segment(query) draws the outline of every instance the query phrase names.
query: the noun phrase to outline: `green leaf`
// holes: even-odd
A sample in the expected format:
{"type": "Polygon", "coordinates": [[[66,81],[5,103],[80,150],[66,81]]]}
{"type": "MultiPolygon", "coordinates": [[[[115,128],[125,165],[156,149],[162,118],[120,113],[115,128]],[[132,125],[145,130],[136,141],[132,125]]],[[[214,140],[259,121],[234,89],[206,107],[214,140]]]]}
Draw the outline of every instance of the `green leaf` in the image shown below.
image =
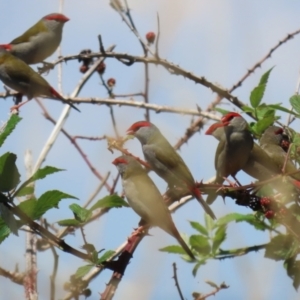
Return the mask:
{"type": "Polygon", "coordinates": [[[159,249],[159,251],[164,252],[166,252],[176,254],[185,255],[186,253],[182,247],[178,245],[170,245],[172,246],[167,246],[163,248],[159,249]]]}
{"type": "Polygon", "coordinates": [[[271,71],[272,71],[273,67],[272,68],[267,71],[267,72],[263,74],[261,78],[258,86],[253,89],[250,95],[250,102],[253,108],[257,108],[259,105],[263,97],[266,87],[269,76],[271,71]]]}
{"type": "Polygon", "coordinates": [[[79,220],[73,219],[66,219],[56,222],[61,226],[72,226],[77,227],[81,225],[81,222],[77,221],[79,220]]]}
{"type": "Polygon", "coordinates": [[[211,250],[211,247],[209,243],[208,238],[205,237],[200,235],[192,235],[189,240],[189,244],[200,254],[204,256],[209,254],[211,250]]]}
{"type": "Polygon", "coordinates": [[[216,289],[220,288],[219,287],[218,285],[211,281],[208,280],[204,282],[208,283],[207,284],[216,289]]]}
{"type": "Polygon", "coordinates": [[[284,107],[279,104],[276,104],[272,105],[267,105],[273,109],[282,111],[293,115],[297,117],[300,117],[300,115],[291,110],[288,109],[284,107]]]}
{"type": "Polygon", "coordinates": [[[18,229],[19,227],[17,222],[15,218],[14,217],[13,213],[2,203],[0,203],[0,214],[3,220],[8,227],[9,227],[10,231],[11,232],[17,236],[18,236],[18,229]]]}
{"type": "Polygon", "coordinates": [[[13,189],[17,186],[20,181],[20,175],[17,168],[16,164],[15,164],[17,157],[14,153],[7,152],[0,157],[0,191],[3,192],[7,192],[13,189]]]}
{"type": "Polygon", "coordinates": [[[20,197],[27,196],[25,195],[30,195],[34,193],[34,187],[32,186],[29,186],[25,187],[18,191],[18,193],[14,196],[20,197]]]}
{"type": "Polygon", "coordinates": [[[297,251],[298,247],[299,246],[295,245],[293,238],[289,235],[285,235],[281,234],[276,236],[266,245],[265,256],[266,257],[275,260],[275,261],[288,259],[289,258],[293,256],[297,251]]]}
{"type": "Polygon", "coordinates": [[[90,211],[101,208],[109,208],[116,207],[118,208],[123,206],[125,207],[129,207],[128,203],[122,198],[115,194],[114,195],[110,195],[103,198],[97,201],[90,209],[90,211]]]}
{"type": "Polygon", "coordinates": [[[15,114],[14,113],[3,127],[2,125],[0,136],[0,147],[1,147],[6,139],[12,132],[18,123],[19,122],[20,122],[22,118],[21,118],[15,114]]]}
{"type": "Polygon", "coordinates": [[[253,108],[257,108],[259,105],[263,97],[265,91],[266,85],[264,84],[256,87],[251,91],[250,98],[250,102],[253,108]]]}
{"type": "Polygon", "coordinates": [[[273,116],[275,119],[275,110],[268,105],[267,105],[263,103],[256,109],[256,114],[259,120],[264,119],[264,118],[273,116]]]}
{"type": "Polygon", "coordinates": [[[1,243],[9,236],[11,232],[9,228],[5,223],[3,220],[3,219],[0,218],[0,243],[1,243]]]}
{"type": "Polygon", "coordinates": [[[57,172],[63,171],[63,169],[59,169],[54,167],[48,166],[45,167],[36,171],[35,174],[23,183],[22,184],[16,192],[16,194],[20,192],[19,191],[32,182],[45,178],[46,176],[54,173],[57,172]]]}
{"type": "Polygon", "coordinates": [[[212,219],[208,214],[204,214],[205,226],[208,232],[211,232],[213,228],[214,224],[214,221],[212,219]]]}
{"type": "Polygon", "coordinates": [[[214,254],[218,250],[220,246],[226,238],[226,232],[227,226],[225,225],[221,225],[217,230],[213,239],[212,251],[214,254]]]}
{"type": "Polygon", "coordinates": [[[295,111],[299,114],[300,114],[300,95],[294,95],[289,99],[290,103],[295,111]]]}
{"type": "Polygon", "coordinates": [[[245,214],[235,213],[232,213],[228,214],[223,217],[219,218],[216,222],[215,227],[219,227],[227,224],[233,221],[238,222],[246,221],[247,222],[250,220],[254,220],[255,218],[255,216],[251,214],[243,215],[245,214]]]}
{"type": "Polygon", "coordinates": [[[87,265],[86,265],[78,268],[75,274],[75,277],[78,278],[84,277],[85,275],[89,273],[89,271],[95,266],[93,265],[89,265],[91,264],[87,265]]]}
{"type": "Polygon", "coordinates": [[[209,235],[208,232],[205,227],[200,224],[200,223],[192,221],[190,221],[191,226],[198,231],[204,235],[207,236],[209,235]]]}
{"type": "Polygon", "coordinates": [[[242,106],[241,110],[242,108],[242,112],[243,111],[247,113],[252,113],[254,116],[254,109],[248,106],[242,106]]]}
{"type": "Polygon", "coordinates": [[[33,219],[34,219],[34,215],[37,201],[35,198],[33,198],[21,202],[18,206],[27,216],[33,219]]]}
{"type": "Polygon", "coordinates": [[[265,130],[266,129],[273,124],[276,119],[276,117],[272,116],[267,116],[269,117],[265,117],[262,119],[257,121],[252,128],[252,129],[257,135],[261,135],[265,130]]]}
{"type": "Polygon", "coordinates": [[[199,267],[206,264],[206,259],[202,259],[204,260],[200,260],[194,267],[192,271],[193,276],[195,277],[197,274],[199,267]]]}
{"type": "Polygon", "coordinates": [[[267,84],[269,76],[274,67],[273,65],[273,67],[268,70],[268,71],[263,74],[260,80],[259,85],[266,84],[267,84]]]}
{"type": "Polygon", "coordinates": [[[106,251],[97,261],[98,266],[99,265],[106,261],[113,256],[116,252],[112,250],[110,250],[106,251]]]}
{"type": "Polygon", "coordinates": [[[90,216],[91,218],[92,213],[91,211],[81,207],[79,205],[75,204],[71,204],[69,207],[72,211],[74,213],[75,219],[82,223],[84,223],[89,220],[90,216]]]}
{"type": "Polygon", "coordinates": [[[58,207],[58,203],[63,199],[78,199],[75,197],[57,190],[51,190],[53,191],[48,191],[41,195],[37,201],[34,215],[34,219],[38,219],[39,218],[47,211],[52,208],[56,208],[58,207]]]}
{"type": "Polygon", "coordinates": [[[293,285],[296,290],[298,290],[300,283],[300,262],[299,260],[295,260],[294,256],[293,258],[287,259],[284,264],[285,267],[287,271],[288,276],[293,280],[293,285]]]}

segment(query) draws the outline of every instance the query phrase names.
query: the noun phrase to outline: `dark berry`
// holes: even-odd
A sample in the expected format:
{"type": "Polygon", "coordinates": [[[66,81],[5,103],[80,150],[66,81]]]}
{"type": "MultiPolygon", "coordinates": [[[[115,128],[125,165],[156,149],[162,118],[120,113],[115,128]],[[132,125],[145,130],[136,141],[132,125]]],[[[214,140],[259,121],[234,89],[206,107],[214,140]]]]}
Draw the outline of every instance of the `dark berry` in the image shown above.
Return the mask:
{"type": "Polygon", "coordinates": [[[89,67],[84,64],[82,66],[81,64],[80,71],[82,73],[86,73],[89,68],[89,67]]]}
{"type": "Polygon", "coordinates": [[[115,86],[116,82],[117,81],[113,78],[109,78],[107,81],[107,85],[110,87],[111,87],[115,86]]]}
{"type": "Polygon", "coordinates": [[[266,212],[265,211],[265,216],[267,219],[271,219],[274,218],[275,213],[273,212],[275,211],[269,210],[266,212]]]}
{"type": "Polygon", "coordinates": [[[270,205],[271,201],[271,199],[267,197],[262,197],[260,201],[261,206],[264,206],[265,207],[270,205]]]}
{"type": "Polygon", "coordinates": [[[154,32],[149,32],[146,34],[146,38],[149,44],[150,42],[150,44],[154,43],[156,36],[154,32]]]}
{"type": "Polygon", "coordinates": [[[97,68],[98,69],[96,69],[99,74],[103,74],[104,73],[106,68],[106,64],[103,62],[101,62],[97,68]]]}

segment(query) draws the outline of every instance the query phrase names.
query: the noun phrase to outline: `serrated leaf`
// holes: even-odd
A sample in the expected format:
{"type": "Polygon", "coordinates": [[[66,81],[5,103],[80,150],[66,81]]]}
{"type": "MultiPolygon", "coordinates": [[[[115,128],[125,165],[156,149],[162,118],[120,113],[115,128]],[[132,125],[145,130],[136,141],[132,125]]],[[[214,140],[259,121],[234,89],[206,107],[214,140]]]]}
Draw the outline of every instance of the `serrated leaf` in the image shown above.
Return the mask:
{"type": "Polygon", "coordinates": [[[20,181],[20,175],[17,168],[16,164],[15,164],[17,157],[14,153],[7,152],[0,157],[0,191],[2,192],[6,192],[10,191],[16,187],[20,181]]]}
{"type": "Polygon", "coordinates": [[[18,236],[18,229],[19,227],[15,218],[14,217],[13,213],[2,203],[0,203],[0,213],[1,217],[7,226],[9,227],[10,231],[11,232],[17,236],[18,236]]]}
{"type": "Polygon", "coordinates": [[[294,95],[289,99],[290,103],[295,111],[299,114],[300,114],[300,95],[294,95]]]}
{"type": "Polygon", "coordinates": [[[34,217],[35,209],[37,200],[34,198],[33,198],[21,202],[18,206],[27,216],[33,219],[34,217]]]}
{"type": "Polygon", "coordinates": [[[276,236],[266,245],[265,252],[265,257],[275,260],[275,261],[288,259],[289,258],[295,254],[295,250],[297,251],[298,247],[296,245],[296,250],[295,248],[294,241],[292,237],[288,235],[285,235],[281,234],[276,236]]]}
{"type": "Polygon", "coordinates": [[[261,78],[258,86],[253,89],[250,95],[250,102],[253,108],[254,108],[258,107],[264,95],[264,94],[268,80],[270,73],[274,67],[273,67],[263,74],[261,78]]]}
{"type": "Polygon", "coordinates": [[[204,256],[210,253],[211,249],[211,247],[209,243],[208,238],[205,237],[200,235],[192,235],[189,240],[189,243],[193,249],[195,249],[200,254],[204,256]]]}
{"type": "Polygon", "coordinates": [[[129,207],[128,203],[122,198],[115,194],[114,195],[110,195],[103,198],[97,201],[90,209],[92,211],[96,209],[103,208],[109,208],[116,207],[118,208],[123,206],[125,207],[129,207]]]}
{"type": "Polygon", "coordinates": [[[166,252],[170,253],[183,255],[186,254],[186,253],[182,247],[178,245],[169,245],[171,246],[167,246],[163,248],[161,248],[158,250],[162,252],[166,252]]]}
{"type": "Polygon", "coordinates": [[[20,197],[27,196],[25,195],[30,195],[34,193],[34,187],[32,186],[29,186],[25,187],[18,191],[18,193],[14,196],[20,197]]]}
{"type": "Polygon", "coordinates": [[[54,167],[48,166],[45,167],[36,171],[35,174],[23,183],[21,185],[15,193],[19,193],[19,191],[32,182],[42,179],[51,174],[58,172],[63,171],[63,169],[59,169],[54,167]]]}
{"type": "Polygon", "coordinates": [[[76,227],[81,225],[81,222],[77,221],[79,220],[73,219],[63,219],[65,220],[61,220],[57,222],[60,226],[72,226],[76,227]]]}
{"type": "Polygon", "coordinates": [[[110,258],[115,254],[115,251],[111,250],[106,251],[99,259],[98,257],[97,264],[99,265],[106,261],[110,258]]]}
{"type": "Polygon", "coordinates": [[[253,108],[257,108],[259,105],[263,97],[265,90],[266,87],[265,83],[254,88],[251,92],[250,97],[250,101],[251,105],[253,108]]]}
{"type": "Polygon", "coordinates": [[[0,244],[9,236],[11,232],[9,228],[1,218],[0,219],[0,244]]]}
{"type": "Polygon", "coordinates": [[[214,224],[214,221],[212,219],[208,214],[204,214],[205,226],[208,232],[211,232],[213,228],[214,224]]]}
{"type": "Polygon", "coordinates": [[[220,288],[219,287],[218,285],[211,281],[208,280],[204,282],[208,283],[207,284],[216,289],[220,288]]]}
{"type": "Polygon", "coordinates": [[[34,215],[34,219],[38,219],[39,218],[47,211],[52,208],[56,208],[58,207],[58,203],[63,199],[77,199],[77,198],[71,195],[62,192],[57,190],[51,190],[53,191],[48,191],[41,195],[37,201],[35,210],[34,215]]]}
{"type": "Polygon", "coordinates": [[[204,259],[202,260],[197,263],[196,264],[193,269],[192,272],[193,276],[195,277],[197,274],[199,267],[206,264],[206,260],[204,259]]]}
{"type": "Polygon", "coordinates": [[[245,214],[235,213],[231,213],[226,215],[225,216],[220,218],[216,221],[215,228],[220,226],[225,225],[233,221],[238,222],[246,221],[246,222],[255,220],[255,216],[251,214],[243,215],[245,214]]]}
{"type": "Polygon", "coordinates": [[[6,124],[2,126],[0,136],[0,147],[1,147],[6,139],[12,132],[18,123],[19,122],[23,119],[21,118],[15,114],[13,114],[7,122],[6,124]]]}
{"type": "Polygon", "coordinates": [[[226,225],[222,225],[217,229],[213,239],[212,252],[214,253],[218,250],[220,246],[226,238],[226,231],[227,227],[226,225]]]}
{"type": "Polygon", "coordinates": [[[271,105],[273,104],[269,105],[268,106],[273,109],[282,111],[293,115],[297,117],[300,117],[300,115],[291,110],[288,109],[284,107],[279,104],[277,104],[271,105]]]}
{"type": "Polygon", "coordinates": [[[267,116],[269,117],[265,117],[262,119],[257,121],[253,127],[252,125],[252,129],[257,135],[261,135],[265,130],[266,129],[273,124],[276,119],[276,117],[274,116],[267,116]]]}
{"type": "Polygon", "coordinates": [[[200,224],[200,223],[192,221],[190,221],[191,226],[195,229],[202,234],[206,236],[208,236],[208,232],[205,227],[200,224]]]}
{"type": "Polygon", "coordinates": [[[300,283],[300,262],[299,260],[295,260],[294,256],[293,258],[287,259],[284,264],[285,267],[287,271],[288,276],[293,280],[293,285],[296,290],[298,290],[300,283]]]}
{"type": "Polygon", "coordinates": [[[82,249],[87,250],[85,251],[92,253],[90,252],[96,251],[96,249],[94,245],[92,244],[86,243],[88,244],[84,244],[82,247],[82,249]]]}
{"type": "Polygon", "coordinates": [[[76,279],[77,278],[80,278],[84,276],[90,272],[90,270],[95,266],[88,264],[90,265],[86,265],[78,268],[75,274],[76,279]]]}
{"type": "Polygon", "coordinates": [[[273,65],[273,67],[268,70],[268,71],[263,74],[260,80],[259,85],[266,84],[267,84],[269,77],[270,74],[274,67],[273,65]]]}
{"type": "Polygon", "coordinates": [[[273,116],[275,119],[275,110],[268,105],[267,105],[263,103],[256,109],[256,114],[259,120],[264,119],[264,118],[273,116]]]}
{"type": "Polygon", "coordinates": [[[76,204],[72,204],[69,207],[72,211],[74,213],[75,219],[76,219],[80,222],[83,223],[87,221],[88,221],[92,214],[92,212],[91,211],[84,208],[76,204]]]}
{"type": "Polygon", "coordinates": [[[254,116],[254,109],[248,106],[243,106],[241,107],[242,111],[243,111],[247,113],[252,113],[254,116]]]}

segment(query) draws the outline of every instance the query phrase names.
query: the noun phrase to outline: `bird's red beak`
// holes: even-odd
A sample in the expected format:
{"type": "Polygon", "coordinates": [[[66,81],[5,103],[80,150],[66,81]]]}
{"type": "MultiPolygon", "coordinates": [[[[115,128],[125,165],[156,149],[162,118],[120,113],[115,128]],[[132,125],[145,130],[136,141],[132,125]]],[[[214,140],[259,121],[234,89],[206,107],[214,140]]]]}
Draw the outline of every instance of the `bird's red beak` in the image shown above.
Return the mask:
{"type": "Polygon", "coordinates": [[[218,128],[223,127],[227,125],[226,123],[218,122],[219,123],[215,123],[210,126],[205,133],[207,135],[212,135],[214,131],[218,128]]]}
{"type": "Polygon", "coordinates": [[[131,126],[128,130],[127,128],[126,134],[129,135],[134,135],[134,131],[131,126]]]}

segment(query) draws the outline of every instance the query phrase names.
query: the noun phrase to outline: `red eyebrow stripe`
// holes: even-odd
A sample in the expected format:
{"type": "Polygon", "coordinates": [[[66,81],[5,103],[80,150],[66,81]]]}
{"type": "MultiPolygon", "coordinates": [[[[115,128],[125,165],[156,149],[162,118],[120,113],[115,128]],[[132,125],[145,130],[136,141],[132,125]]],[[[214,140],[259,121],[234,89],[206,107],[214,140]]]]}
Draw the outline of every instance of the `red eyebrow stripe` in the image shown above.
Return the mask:
{"type": "Polygon", "coordinates": [[[119,158],[121,157],[117,158],[111,162],[113,163],[111,164],[117,165],[123,163],[124,164],[128,164],[127,160],[123,158],[119,158]]]}

